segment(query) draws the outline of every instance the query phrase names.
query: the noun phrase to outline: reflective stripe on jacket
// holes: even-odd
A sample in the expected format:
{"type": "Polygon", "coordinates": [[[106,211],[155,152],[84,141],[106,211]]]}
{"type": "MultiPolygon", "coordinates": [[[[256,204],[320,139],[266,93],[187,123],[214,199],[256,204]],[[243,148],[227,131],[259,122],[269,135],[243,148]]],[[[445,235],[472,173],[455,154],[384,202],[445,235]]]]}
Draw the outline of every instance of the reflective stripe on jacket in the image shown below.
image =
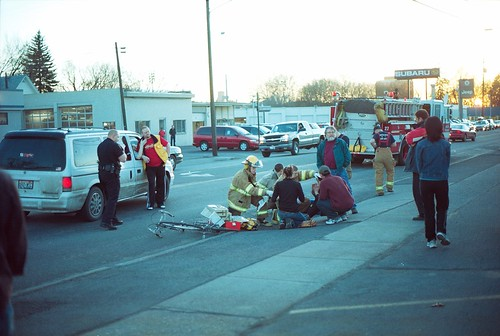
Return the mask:
{"type": "Polygon", "coordinates": [[[259,196],[261,197],[266,194],[266,188],[260,184],[256,182],[256,178],[246,169],[242,169],[234,176],[229,189],[228,196],[228,203],[229,207],[241,212],[244,212],[248,210],[251,204],[251,196],[259,196]]]}

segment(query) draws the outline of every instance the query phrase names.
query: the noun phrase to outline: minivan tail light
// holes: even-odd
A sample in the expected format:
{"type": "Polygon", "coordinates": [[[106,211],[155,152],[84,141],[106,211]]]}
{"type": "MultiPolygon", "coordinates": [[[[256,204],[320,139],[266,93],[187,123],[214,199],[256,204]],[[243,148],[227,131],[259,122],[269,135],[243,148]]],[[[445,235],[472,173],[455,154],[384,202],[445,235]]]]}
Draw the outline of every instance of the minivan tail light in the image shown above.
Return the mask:
{"type": "Polygon", "coordinates": [[[62,180],[62,188],[63,192],[66,191],[71,191],[72,189],[72,181],[71,177],[63,177],[62,180]]]}

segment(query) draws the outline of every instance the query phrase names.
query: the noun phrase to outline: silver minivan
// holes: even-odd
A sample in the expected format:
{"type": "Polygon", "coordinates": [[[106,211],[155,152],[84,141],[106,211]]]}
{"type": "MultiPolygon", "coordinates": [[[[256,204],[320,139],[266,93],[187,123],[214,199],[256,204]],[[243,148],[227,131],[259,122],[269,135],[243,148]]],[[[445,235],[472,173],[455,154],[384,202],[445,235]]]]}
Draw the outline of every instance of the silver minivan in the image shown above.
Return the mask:
{"type": "MultiPolygon", "coordinates": [[[[102,214],[105,200],[98,176],[97,147],[107,136],[108,130],[84,129],[28,129],[8,132],[0,144],[0,168],[9,173],[17,186],[23,208],[26,214],[32,211],[52,213],[63,213],[78,212],[88,221],[98,220],[102,214]]],[[[120,176],[121,186],[120,190],[119,201],[147,195],[148,183],[146,174],[141,160],[137,159],[135,148],[140,140],[139,134],[129,131],[119,131],[119,142],[127,155],[127,160],[122,165],[120,176]]],[[[170,184],[174,177],[171,163],[167,160],[166,167],[166,199],[169,194],[170,184]]]]}

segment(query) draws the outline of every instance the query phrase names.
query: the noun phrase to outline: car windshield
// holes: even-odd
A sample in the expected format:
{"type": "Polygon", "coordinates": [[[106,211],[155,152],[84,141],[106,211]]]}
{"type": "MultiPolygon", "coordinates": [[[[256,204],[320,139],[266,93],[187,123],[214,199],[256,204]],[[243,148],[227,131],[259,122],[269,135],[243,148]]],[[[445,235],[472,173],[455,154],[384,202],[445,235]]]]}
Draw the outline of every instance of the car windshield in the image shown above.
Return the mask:
{"type": "Polygon", "coordinates": [[[283,124],[275,125],[273,129],[273,132],[296,132],[297,130],[297,124],[295,123],[291,123],[293,124],[283,124]]]}
{"type": "Polygon", "coordinates": [[[58,138],[42,138],[31,137],[27,138],[5,138],[0,144],[0,168],[13,170],[33,170],[56,171],[61,171],[65,169],[65,161],[66,155],[64,139],[58,138]]]}

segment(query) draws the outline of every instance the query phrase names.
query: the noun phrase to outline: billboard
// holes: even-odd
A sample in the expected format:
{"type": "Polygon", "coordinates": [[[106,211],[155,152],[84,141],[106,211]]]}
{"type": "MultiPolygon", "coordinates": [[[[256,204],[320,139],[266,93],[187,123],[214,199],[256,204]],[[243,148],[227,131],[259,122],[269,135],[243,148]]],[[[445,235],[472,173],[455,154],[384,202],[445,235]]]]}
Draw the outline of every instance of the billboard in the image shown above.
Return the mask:
{"type": "Polygon", "coordinates": [[[461,98],[473,98],[474,96],[474,79],[460,79],[459,82],[459,91],[461,98]]]}
{"type": "Polygon", "coordinates": [[[396,70],[395,73],[395,79],[402,80],[414,79],[423,78],[438,78],[440,75],[440,69],[438,68],[433,68],[431,69],[422,69],[400,70],[396,70]]]}

